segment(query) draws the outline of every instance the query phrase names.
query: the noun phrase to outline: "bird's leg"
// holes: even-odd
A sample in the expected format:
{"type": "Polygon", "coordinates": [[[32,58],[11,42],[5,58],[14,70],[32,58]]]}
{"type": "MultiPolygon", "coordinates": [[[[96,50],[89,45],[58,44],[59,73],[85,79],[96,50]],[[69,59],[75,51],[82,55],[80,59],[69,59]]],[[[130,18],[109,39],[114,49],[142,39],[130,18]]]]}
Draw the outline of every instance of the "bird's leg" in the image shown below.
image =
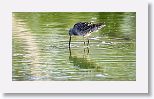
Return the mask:
{"type": "Polygon", "coordinates": [[[84,47],[85,45],[85,37],[83,35],[84,43],[84,47]]]}
{"type": "Polygon", "coordinates": [[[70,57],[71,55],[71,48],[69,47],[70,57]]]}
{"type": "Polygon", "coordinates": [[[85,45],[85,40],[84,42],[84,47],[85,45]]]}
{"type": "Polygon", "coordinates": [[[89,44],[89,37],[88,40],[87,47],[89,44]]]}
{"type": "Polygon", "coordinates": [[[70,47],[71,37],[70,35],[69,44],[69,49],[70,47]]]}

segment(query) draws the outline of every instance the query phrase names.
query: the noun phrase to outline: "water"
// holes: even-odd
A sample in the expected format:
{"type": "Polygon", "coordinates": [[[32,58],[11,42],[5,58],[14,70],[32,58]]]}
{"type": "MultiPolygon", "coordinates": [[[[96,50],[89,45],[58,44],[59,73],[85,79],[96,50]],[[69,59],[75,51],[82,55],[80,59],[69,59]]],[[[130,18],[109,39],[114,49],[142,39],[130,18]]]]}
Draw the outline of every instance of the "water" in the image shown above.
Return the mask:
{"type": "Polygon", "coordinates": [[[13,49],[12,60],[12,80],[15,81],[132,81],[136,80],[136,13],[132,12],[102,12],[73,13],[61,12],[41,13],[37,12],[33,13],[27,13],[17,12],[12,14],[12,21],[13,19],[12,28],[13,33],[12,42],[13,49]],[[69,50],[68,43],[69,38],[68,31],[74,24],[78,22],[86,22],[84,21],[97,23],[101,22],[105,22],[106,26],[105,28],[93,33],[89,38],[90,40],[90,45],[85,47],[83,41],[84,41],[83,37],[77,36],[72,37],[71,47],[69,50]]]}

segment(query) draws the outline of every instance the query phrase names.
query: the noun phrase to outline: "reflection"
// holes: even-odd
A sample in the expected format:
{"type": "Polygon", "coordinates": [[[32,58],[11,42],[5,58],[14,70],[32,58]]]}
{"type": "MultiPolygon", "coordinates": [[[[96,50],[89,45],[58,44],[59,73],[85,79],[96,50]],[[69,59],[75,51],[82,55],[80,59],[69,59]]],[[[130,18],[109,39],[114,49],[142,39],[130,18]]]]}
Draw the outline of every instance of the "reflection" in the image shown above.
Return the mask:
{"type": "MultiPolygon", "coordinates": [[[[87,56],[89,53],[89,48],[87,47],[88,48],[84,48],[84,55],[86,52],[87,50],[87,56]]],[[[88,39],[88,41],[89,41],[89,40],[88,39]]]]}
{"type": "Polygon", "coordinates": [[[39,12],[18,12],[14,13],[13,11],[12,38],[12,47],[13,51],[12,60],[13,58],[12,76],[13,80],[19,81],[29,81],[33,80],[38,81],[52,81],[56,80],[60,81],[65,80],[77,80],[81,81],[90,80],[97,81],[95,80],[106,81],[131,80],[135,80],[136,67],[135,63],[136,59],[136,37],[135,33],[136,25],[136,14],[133,12],[120,13],[114,12],[80,12],[71,13],[65,12],[43,12],[45,13],[39,12]],[[81,22],[91,22],[94,21],[93,23],[101,22],[105,21],[106,27],[92,34],[89,39],[91,43],[87,42],[88,39],[89,38],[85,38],[85,40],[78,36],[70,38],[74,41],[70,43],[71,47],[68,52],[68,33],[67,33],[74,23],[81,22]],[[86,41],[86,42],[83,46],[83,41],[86,41]],[[90,48],[85,48],[88,46],[90,48]]]}
{"type": "MultiPolygon", "coordinates": [[[[15,73],[18,78],[18,76],[21,77],[25,77],[25,79],[33,80],[40,79],[38,78],[42,76],[42,71],[39,64],[38,64],[40,61],[40,57],[39,59],[40,54],[39,51],[39,47],[37,45],[36,40],[34,35],[29,31],[28,30],[26,26],[26,23],[21,19],[16,19],[13,17],[12,16],[13,20],[13,31],[20,31],[18,32],[14,32],[13,35],[17,35],[16,36],[12,38],[17,40],[14,40],[14,42],[18,43],[16,44],[20,44],[19,49],[15,49],[13,48],[13,52],[15,52],[19,50],[22,50],[22,52],[19,51],[18,54],[13,53],[14,58],[13,59],[14,64],[12,65],[16,66],[14,65],[20,66],[22,64],[24,64],[20,69],[16,68],[14,70],[14,75],[15,73]],[[27,69],[25,68],[29,68],[29,70],[27,69]],[[26,58],[27,60],[23,59],[26,58]],[[17,27],[14,26],[19,26],[17,27]],[[20,65],[18,65],[19,63],[20,65]],[[22,75],[21,73],[22,71],[22,75]],[[14,61],[15,60],[17,61],[14,61]]],[[[19,80],[19,78],[16,79],[19,80]]],[[[16,46],[12,46],[14,47],[16,46]]],[[[15,78],[14,80],[16,80],[15,78]]]]}
{"type": "MultiPolygon", "coordinates": [[[[84,48],[84,56],[87,54],[88,56],[89,52],[89,47],[85,47],[87,48],[84,48]],[[87,50],[87,53],[86,52],[87,50]]],[[[70,55],[69,57],[73,55],[72,54],[71,47],[69,47],[69,51],[70,55]]]]}
{"type": "Polygon", "coordinates": [[[78,55],[72,55],[72,51],[70,47],[69,48],[69,52],[70,54],[69,59],[70,63],[73,63],[73,65],[83,69],[95,69],[98,71],[97,69],[99,69],[101,68],[97,65],[99,64],[95,64],[97,63],[95,62],[87,57],[89,57],[89,52],[90,52],[88,47],[84,48],[83,51],[84,52],[82,58],[81,55],[83,53],[78,53],[78,55]]]}

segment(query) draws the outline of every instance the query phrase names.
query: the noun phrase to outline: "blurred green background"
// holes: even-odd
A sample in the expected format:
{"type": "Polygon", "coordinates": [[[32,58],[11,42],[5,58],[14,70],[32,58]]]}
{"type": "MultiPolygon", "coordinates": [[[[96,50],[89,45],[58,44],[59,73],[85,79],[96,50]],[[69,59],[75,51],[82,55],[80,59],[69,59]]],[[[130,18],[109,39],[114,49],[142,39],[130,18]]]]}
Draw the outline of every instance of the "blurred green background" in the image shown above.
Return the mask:
{"type": "Polygon", "coordinates": [[[136,17],[136,12],[12,12],[12,29],[13,33],[12,42],[13,52],[12,57],[13,61],[12,72],[12,80],[15,81],[129,81],[136,80],[136,17]],[[83,41],[83,37],[77,36],[72,37],[71,48],[69,51],[68,44],[69,37],[68,33],[69,29],[77,22],[90,22],[97,23],[104,22],[106,26],[102,29],[97,32],[92,33],[90,37],[90,43],[89,47],[84,46],[83,41]]]}

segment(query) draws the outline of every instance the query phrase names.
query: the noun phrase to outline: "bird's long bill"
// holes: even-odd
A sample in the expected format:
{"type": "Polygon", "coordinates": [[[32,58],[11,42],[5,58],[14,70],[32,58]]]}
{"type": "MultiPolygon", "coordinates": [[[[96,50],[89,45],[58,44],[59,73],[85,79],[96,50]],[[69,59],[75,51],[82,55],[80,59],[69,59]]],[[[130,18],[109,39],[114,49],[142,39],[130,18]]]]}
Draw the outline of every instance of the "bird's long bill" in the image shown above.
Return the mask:
{"type": "Polygon", "coordinates": [[[70,47],[71,37],[70,35],[69,44],[69,49],[70,47]]]}

